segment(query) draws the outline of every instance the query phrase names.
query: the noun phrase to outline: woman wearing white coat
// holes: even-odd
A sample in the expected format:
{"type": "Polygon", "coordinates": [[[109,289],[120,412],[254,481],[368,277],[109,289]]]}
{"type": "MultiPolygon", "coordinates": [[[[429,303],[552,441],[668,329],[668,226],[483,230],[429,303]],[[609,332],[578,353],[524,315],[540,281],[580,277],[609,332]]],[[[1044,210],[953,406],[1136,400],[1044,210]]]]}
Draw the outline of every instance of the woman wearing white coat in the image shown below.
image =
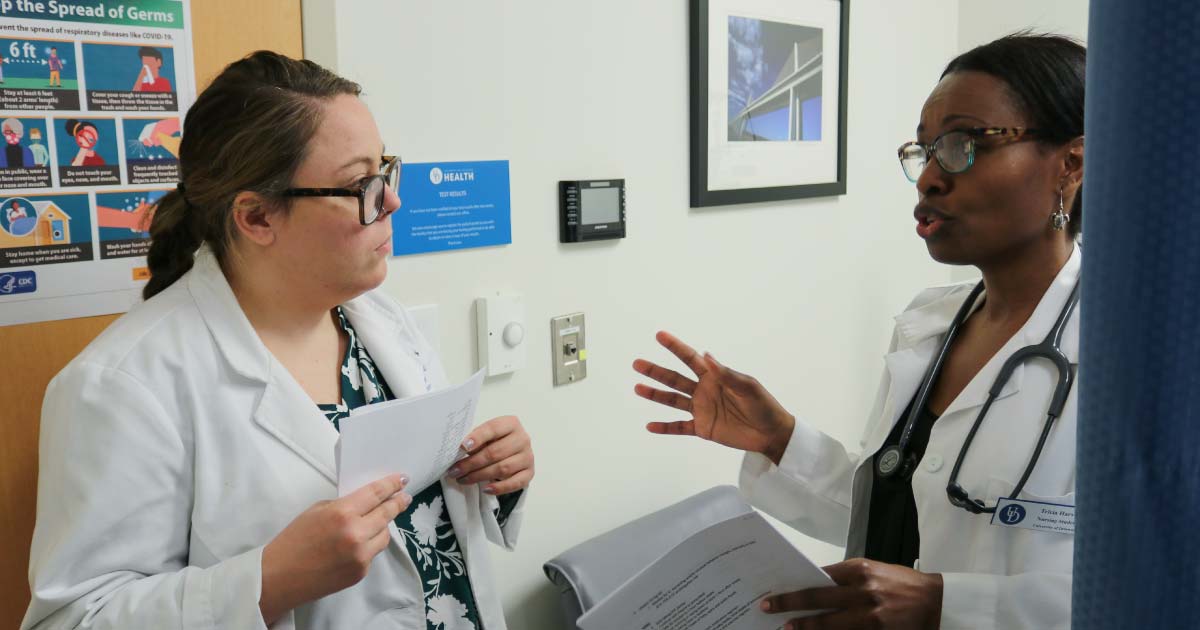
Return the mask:
{"type": "MultiPolygon", "coordinates": [[[[952,502],[947,490],[955,464],[1005,361],[1019,349],[1041,342],[1065,312],[1060,348],[1073,368],[1078,362],[1078,311],[1065,308],[1080,276],[1081,251],[1075,239],[1082,219],[1084,48],[1056,36],[1008,36],[968,52],[951,62],[923,107],[916,142],[901,147],[902,167],[918,189],[917,230],[935,260],[979,267],[984,292],[964,308],[965,320],[949,343],[941,369],[932,372],[924,406],[917,393],[955,318],[976,283],[925,290],[898,317],[880,388],[857,453],[792,417],[757,381],[697,352],[666,332],[657,339],[693,371],[695,379],[640,359],[633,368],[675,391],[636,385],[638,395],[692,414],[691,420],[649,424],[654,433],[698,436],[746,451],[740,487],[755,504],[805,533],[846,548],[848,561],[825,568],[839,586],[776,595],[763,600],[762,609],[772,612],[826,610],[830,612],[791,620],[788,628],[1070,628],[1073,529],[1053,531],[995,526],[989,513],[973,513],[952,502]],[[910,434],[900,457],[886,459],[906,431],[910,434]]],[[[1043,433],[1059,374],[1048,360],[1034,359],[1020,365],[998,392],[972,440],[955,481],[974,502],[990,507],[1013,495],[1043,433]]],[[[1015,499],[1074,506],[1076,387],[1072,387],[1060,416],[1052,422],[1029,478],[1015,499]]]]}
{"type": "Polygon", "coordinates": [[[33,597],[22,628],[182,628],[193,629],[312,628],[501,629],[506,626],[488,567],[486,541],[513,546],[534,461],[528,435],[512,415],[476,426],[463,444],[467,456],[440,482],[410,498],[402,473],[379,480],[337,499],[334,452],[339,422],[357,405],[423,393],[447,385],[439,361],[404,309],[376,290],[386,275],[399,162],[384,156],[378,130],[355,85],[309,62],[260,51],[228,67],[198,98],[186,117],[181,154],[182,184],[162,200],[153,218],[147,300],[118,320],[58,375],[47,391],[42,415],[38,512],[29,569],[33,597]]]}

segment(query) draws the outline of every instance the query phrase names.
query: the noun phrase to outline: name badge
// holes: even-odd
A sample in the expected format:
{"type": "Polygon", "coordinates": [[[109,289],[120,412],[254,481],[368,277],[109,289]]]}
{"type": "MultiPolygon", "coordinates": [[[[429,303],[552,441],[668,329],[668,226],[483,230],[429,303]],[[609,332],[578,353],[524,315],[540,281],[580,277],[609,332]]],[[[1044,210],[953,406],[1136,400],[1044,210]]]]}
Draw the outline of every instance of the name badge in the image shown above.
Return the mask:
{"type": "Polygon", "coordinates": [[[996,510],[992,516],[991,525],[1021,528],[1073,535],[1075,528],[1075,506],[1006,498],[1002,498],[998,501],[996,510]]]}

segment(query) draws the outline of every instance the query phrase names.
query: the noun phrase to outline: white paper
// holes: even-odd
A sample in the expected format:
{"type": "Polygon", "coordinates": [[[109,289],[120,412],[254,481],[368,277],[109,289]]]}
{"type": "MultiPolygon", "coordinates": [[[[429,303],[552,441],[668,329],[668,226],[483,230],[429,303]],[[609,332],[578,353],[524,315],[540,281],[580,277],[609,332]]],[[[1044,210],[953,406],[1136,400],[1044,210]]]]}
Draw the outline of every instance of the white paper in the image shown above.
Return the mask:
{"type": "Polygon", "coordinates": [[[763,597],[810,588],[835,585],[828,575],[785,539],[755,511],[714,525],[688,538],[624,584],[582,616],[577,623],[584,630],[778,630],[787,620],[817,613],[763,613],[758,606],[763,597]]]}
{"type": "Polygon", "coordinates": [[[338,466],[338,495],[344,496],[373,481],[395,473],[408,475],[410,480],[404,491],[410,495],[415,495],[440,479],[463,454],[460,446],[472,427],[485,372],[481,370],[460,385],[419,396],[360,407],[339,423],[340,436],[336,451],[338,466]]]}

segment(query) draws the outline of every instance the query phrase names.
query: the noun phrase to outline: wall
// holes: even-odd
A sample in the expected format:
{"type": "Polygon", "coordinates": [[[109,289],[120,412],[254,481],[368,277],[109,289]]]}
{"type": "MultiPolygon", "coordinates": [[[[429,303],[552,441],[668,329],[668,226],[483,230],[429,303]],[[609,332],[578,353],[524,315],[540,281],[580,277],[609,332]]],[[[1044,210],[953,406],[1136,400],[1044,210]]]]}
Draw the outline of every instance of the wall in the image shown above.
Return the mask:
{"type": "Polygon", "coordinates": [[[959,0],[958,27],[958,45],[961,52],[1009,33],[1025,29],[1063,34],[1086,42],[1089,0],[1056,0],[1049,2],[1042,0],[1010,0],[1002,3],[991,0],[959,0]]]}
{"type": "MultiPolygon", "coordinates": [[[[856,443],[874,392],[895,313],[922,287],[949,281],[949,270],[930,261],[914,230],[911,208],[916,196],[896,163],[895,148],[914,134],[920,108],[942,67],[957,51],[958,3],[952,0],[856,0],[851,7],[848,193],[843,197],[698,210],[688,209],[687,2],[525,0],[518,3],[357,1],[305,0],[306,54],[363,84],[387,146],[409,161],[511,159],[514,242],[511,246],[395,259],[385,288],[406,304],[439,304],[442,352],[452,379],[464,379],[474,368],[472,299],[492,291],[524,294],[530,343],[527,368],[486,384],[480,416],[517,412],[534,436],[538,467],[519,550],[493,554],[511,627],[557,628],[557,596],[540,571],[543,561],[589,537],[715,484],[735,483],[739,454],[698,440],[652,436],[642,429],[646,420],[680,417],[633,396],[633,358],[668,359],[652,338],[656,330],[669,329],[732,365],[759,377],[787,407],[848,444],[856,443]],[[630,236],[621,241],[565,246],[557,243],[556,182],[561,179],[626,178],[630,236]],[[588,318],[589,376],[585,381],[558,389],[551,386],[548,319],[579,310],[588,318]]],[[[791,533],[798,546],[822,563],[840,560],[841,550],[791,533]]]]}

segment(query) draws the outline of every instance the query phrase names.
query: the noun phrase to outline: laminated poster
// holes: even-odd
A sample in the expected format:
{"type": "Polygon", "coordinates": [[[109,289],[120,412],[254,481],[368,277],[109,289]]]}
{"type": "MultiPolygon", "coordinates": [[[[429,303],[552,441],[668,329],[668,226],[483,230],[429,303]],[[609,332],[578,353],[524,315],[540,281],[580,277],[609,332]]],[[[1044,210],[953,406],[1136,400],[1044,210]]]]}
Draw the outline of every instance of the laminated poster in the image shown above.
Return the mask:
{"type": "Polygon", "coordinates": [[[178,182],[182,119],[196,95],[188,0],[0,0],[0,128],[4,140],[0,154],[0,326],[123,312],[140,300],[140,291],[147,278],[148,227],[155,203],[178,182]]]}

